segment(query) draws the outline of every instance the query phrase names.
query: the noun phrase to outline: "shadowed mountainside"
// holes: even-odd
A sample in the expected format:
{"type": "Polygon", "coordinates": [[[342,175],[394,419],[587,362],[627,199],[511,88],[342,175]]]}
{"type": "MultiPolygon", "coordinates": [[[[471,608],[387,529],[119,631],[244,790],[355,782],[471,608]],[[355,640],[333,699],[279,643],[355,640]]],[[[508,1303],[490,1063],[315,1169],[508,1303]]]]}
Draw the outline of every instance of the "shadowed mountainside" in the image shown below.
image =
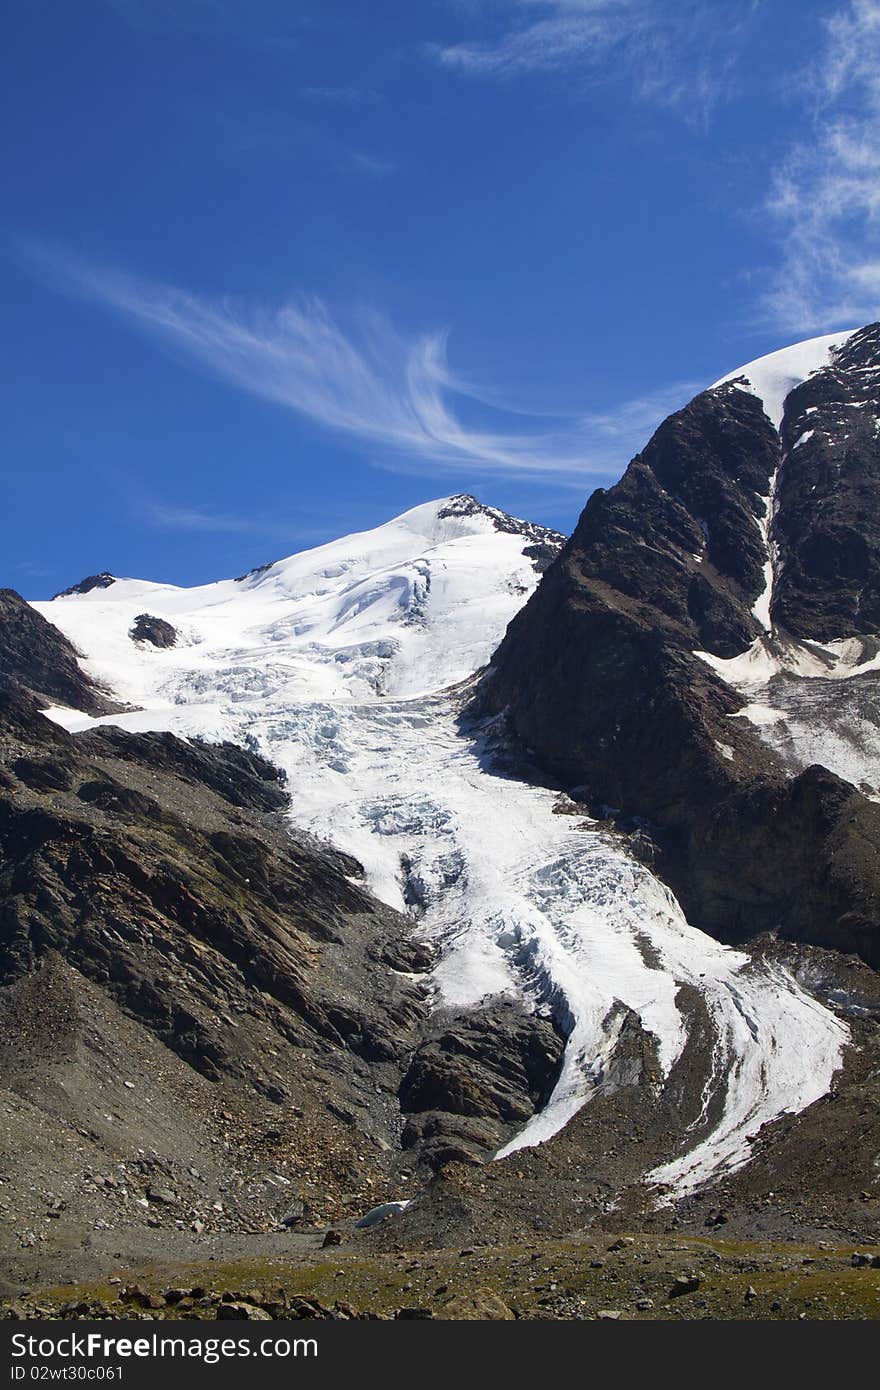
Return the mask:
{"type": "Polygon", "coordinates": [[[704,393],[664,423],[615,487],[592,495],[569,542],[511,625],[495,657],[484,695],[495,710],[507,710],[513,731],[544,767],[587,800],[645,820],[657,846],[655,866],[674,889],[691,921],[725,940],[740,940],[768,930],[796,939],[858,952],[872,965],[880,966],[880,807],[826,768],[812,766],[792,777],[747,721],[732,718],[747,702],[695,653],[730,658],[744,652],[765,630],[759,607],[769,562],[772,576],[769,609],[775,635],[827,640],[872,634],[880,624],[880,467],[877,435],[880,326],[855,333],[827,366],[789,393],[779,433],[755,396],[734,380],[704,393]]]}

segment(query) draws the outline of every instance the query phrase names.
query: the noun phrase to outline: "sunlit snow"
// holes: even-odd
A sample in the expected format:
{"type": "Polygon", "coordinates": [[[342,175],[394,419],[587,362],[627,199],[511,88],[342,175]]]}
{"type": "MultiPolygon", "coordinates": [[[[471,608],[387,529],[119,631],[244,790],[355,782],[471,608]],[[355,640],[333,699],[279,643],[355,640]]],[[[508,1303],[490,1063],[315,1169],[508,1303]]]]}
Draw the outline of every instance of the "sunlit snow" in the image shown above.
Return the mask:
{"type": "Polygon", "coordinates": [[[711,389],[730,383],[741,385],[761,400],[766,414],[778,431],[782,423],[786,398],[791,391],[813,373],[828,365],[833,350],[842,347],[857,330],[849,330],[806,340],[766,355],[749,363],[722,377],[711,389]]]}
{"type": "MultiPolygon", "coordinates": [[[[670,892],[616,840],[583,816],[553,814],[557,793],[497,770],[492,727],[462,729],[463,683],[486,662],[538,579],[521,536],[498,529],[485,511],[443,517],[450,499],[415,509],[382,527],[291,557],[245,578],[189,589],[121,579],[105,589],[35,605],[78,646],[88,670],[137,710],[104,720],[136,730],[171,729],[185,736],[236,739],[260,751],[288,772],[294,823],[352,853],[364,864],[370,886],[387,903],[416,912],[415,930],[440,948],[434,976],[437,1004],[470,1009],[488,995],[507,992],[560,1019],[569,1031],[562,1072],[548,1104],[501,1153],[550,1139],[597,1091],[613,1083],[615,1048],[625,1005],[657,1041],[658,1086],[682,1054],[690,1027],[678,986],[691,984],[703,997],[717,1037],[704,1085],[704,1110],[719,1118],[695,1125],[680,1157],[648,1177],[684,1192],[748,1159],[750,1134],[782,1112],[800,1110],[827,1091],[848,1035],[843,1024],[780,969],[723,946],[688,923],[670,892]],[[178,646],[162,650],[130,640],[129,628],[143,611],[167,619],[179,630],[178,646]]],[[[89,717],[56,709],[50,715],[73,730],[93,724],[89,717]]]]}

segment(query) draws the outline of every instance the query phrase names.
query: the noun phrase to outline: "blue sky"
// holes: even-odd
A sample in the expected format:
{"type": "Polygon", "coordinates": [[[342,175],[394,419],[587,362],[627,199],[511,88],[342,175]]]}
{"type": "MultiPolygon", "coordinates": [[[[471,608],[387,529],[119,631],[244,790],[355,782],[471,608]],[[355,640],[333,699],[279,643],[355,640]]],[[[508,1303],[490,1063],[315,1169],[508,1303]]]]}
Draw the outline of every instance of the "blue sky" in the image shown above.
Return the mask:
{"type": "Polygon", "coordinates": [[[514,512],[569,530],[591,489],[615,480],[662,416],[738,363],[805,336],[874,319],[880,294],[880,0],[236,0],[20,0],[8,7],[1,65],[3,218],[0,222],[4,368],[3,582],[40,598],[98,568],[188,584],[222,576],[379,521],[428,498],[465,490],[514,512]]]}

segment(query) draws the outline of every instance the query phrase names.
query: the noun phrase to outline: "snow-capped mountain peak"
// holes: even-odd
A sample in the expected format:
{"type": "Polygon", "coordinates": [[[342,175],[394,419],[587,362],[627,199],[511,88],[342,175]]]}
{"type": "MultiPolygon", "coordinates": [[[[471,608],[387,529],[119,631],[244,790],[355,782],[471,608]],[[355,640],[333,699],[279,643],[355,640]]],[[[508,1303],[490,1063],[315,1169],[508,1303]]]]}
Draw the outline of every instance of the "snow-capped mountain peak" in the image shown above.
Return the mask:
{"type": "Polygon", "coordinates": [[[265,565],[243,576],[190,588],[107,575],[77,586],[47,604],[35,605],[84,652],[88,671],[133,705],[191,703],[225,696],[236,702],[286,691],[290,698],[379,698],[437,690],[466,678],[487,661],[507,625],[565,539],[559,533],[509,516],[466,495],[455,495],[417,506],[384,524],[265,565]],[[161,647],[144,637],[149,617],[174,627],[161,647]]]}
{"type": "MultiPolygon", "coordinates": [[[[438,1000],[450,1010],[478,1012],[487,999],[513,996],[530,1011],[560,1013],[567,1041],[561,1072],[549,1101],[503,1152],[548,1139],[615,1074],[621,1020],[630,1009],[656,1041],[658,1076],[670,1076],[685,1045],[689,1024],[677,1001],[682,984],[702,992],[715,1038],[702,1082],[718,1116],[713,1126],[682,1135],[675,1162],[654,1175],[685,1190],[748,1158],[748,1132],[787,1108],[801,1108],[823,1092],[837,1063],[846,1032],[797,988],[690,927],[667,890],[617,842],[557,811],[557,792],[497,771],[484,733],[462,728],[459,684],[486,663],[563,538],[460,495],[419,506],[384,525],[284,559],[245,576],[191,589],[126,580],[37,606],[84,652],[88,671],[134,709],[110,718],[124,727],[235,741],[261,751],[288,774],[293,823],[358,858],[372,890],[393,907],[419,906],[421,931],[438,949],[433,981],[438,1000]],[[745,997],[758,1039],[739,1025],[745,997]]],[[[52,716],[72,729],[89,726],[89,716],[54,709],[52,716]]]]}
{"type": "Polygon", "coordinates": [[[766,414],[778,430],[782,424],[786,396],[813,373],[829,365],[834,355],[859,330],[849,330],[805,340],[763,356],[730,372],[713,384],[712,390],[730,383],[747,390],[761,399],[766,414]]]}
{"type": "Polygon", "coordinates": [[[375,572],[395,563],[406,563],[429,555],[435,548],[501,536],[513,536],[532,544],[548,544],[558,549],[565,539],[561,534],[517,518],[480,503],[469,494],[457,494],[419,505],[379,526],[293,555],[255,570],[235,581],[246,587],[255,589],[279,583],[291,596],[299,594],[316,578],[336,579],[375,572]]]}

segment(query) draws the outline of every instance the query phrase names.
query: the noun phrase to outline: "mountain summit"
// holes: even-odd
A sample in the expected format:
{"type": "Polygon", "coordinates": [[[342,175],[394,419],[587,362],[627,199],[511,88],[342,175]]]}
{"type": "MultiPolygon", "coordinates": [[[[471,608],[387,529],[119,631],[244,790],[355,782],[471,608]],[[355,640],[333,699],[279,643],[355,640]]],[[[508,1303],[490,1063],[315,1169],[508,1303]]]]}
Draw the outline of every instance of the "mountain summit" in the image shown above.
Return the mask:
{"type": "Polygon", "coordinates": [[[456,495],[418,506],[382,525],[263,566],[243,576],[193,588],[106,576],[100,584],[89,581],[34,607],[62,630],[89,659],[89,670],[135,705],[178,701],[185,686],[187,704],[197,699],[189,672],[205,693],[245,702],[286,692],[292,701],[310,694],[327,698],[388,696],[442,688],[466,677],[485,664],[511,618],[563,544],[563,535],[481,504],[469,495],[456,495]],[[169,649],[160,659],[156,647],[169,649]]]}

